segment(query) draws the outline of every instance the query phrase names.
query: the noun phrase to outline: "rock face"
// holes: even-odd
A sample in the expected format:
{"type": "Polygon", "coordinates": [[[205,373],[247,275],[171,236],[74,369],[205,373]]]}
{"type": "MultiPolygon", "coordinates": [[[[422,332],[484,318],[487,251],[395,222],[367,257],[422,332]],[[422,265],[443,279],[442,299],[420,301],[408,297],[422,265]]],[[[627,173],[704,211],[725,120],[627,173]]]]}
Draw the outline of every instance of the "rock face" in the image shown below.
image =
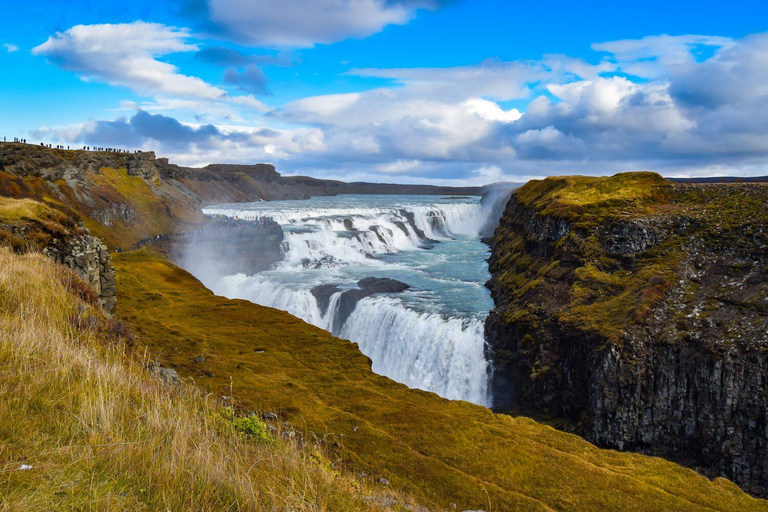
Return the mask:
{"type": "Polygon", "coordinates": [[[58,263],[70,268],[95,292],[100,306],[110,314],[114,312],[116,303],[116,279],[112,259],[107,248],[99,238],[90,235],[78,216],[59,204],[48,205],[28,200],[0,198],[2,209],[0,216],[0,244],[7,245],[19,253],[34,251],[44,254],[58,263]]]}
{"type": "Polygon", "coordinates": [[[112,203],[108,206],[94,209],[90,212],[90,216],[105,226],[110,227],[117,221],[121,221],[125,223],[133,222],[138,216],[137,212],[127,204],[121,203],[112,203]]]}
{"type": "MultiPolygon", "coordinates": [[[[410,288],[410,286],[400,281],[388,278],[368,277],[357,281],[358,288],[349,289],[341,293],[333,322],[332,332],[338,332],[355,309],[360,300],[378,293],[400,293],[410,288]]],[[[325,315],[329,305],[331,296],[342,290],[338,286],[329,284],[312,287],[311,292],[315,297],[322,314],[325,315]]]]}
{"type": "Polygon", "coordinates": [[[87,235],[80,235],[64,241],[56,240],[42,251],[53,260],[70,268],[88,285],[92,288],[99,298],[99,305],[108,313],[114,313],[116,305],[116,278],[112,259],[107,248],[98,238],[87,235]]]}
{"type": "Polygon", "coordinates": [[[768,188],[761,185],[673,185],[652,174],[642,173],[603,178],[558,178],[529,183],[513,195],[492,240],[491,279],[488,284],[496,304],[487,321],[488,355],[494,365],[493,386],[495,405],[502,409],[568,418],[577,431],[601,446],[659,454],[696,468],[707,474],[726,476],[754,495],[768,496],[768,201],[768,188]]]}

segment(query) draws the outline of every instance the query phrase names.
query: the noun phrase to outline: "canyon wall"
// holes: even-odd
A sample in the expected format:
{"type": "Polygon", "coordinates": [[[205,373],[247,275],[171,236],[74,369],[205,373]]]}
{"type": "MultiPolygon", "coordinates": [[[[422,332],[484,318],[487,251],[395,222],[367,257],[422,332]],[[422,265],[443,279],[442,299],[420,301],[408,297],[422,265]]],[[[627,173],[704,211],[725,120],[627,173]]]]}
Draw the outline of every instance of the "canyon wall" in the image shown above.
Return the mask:
{"type": "Polygon", "coordinates": [[[661,455],[699,469],[706,474],[727,476],[755,495],[768,496],[768,187],[756,184],[675,185],[649,173],[634,173],[605,178],[560,177],[531,182],[513,194],[493,238],[489,287],[496,304],[487,321],[488,356],[493,362],[493,391],[498,409],[570,420],[571,427],[598,445],[661,455]]]}

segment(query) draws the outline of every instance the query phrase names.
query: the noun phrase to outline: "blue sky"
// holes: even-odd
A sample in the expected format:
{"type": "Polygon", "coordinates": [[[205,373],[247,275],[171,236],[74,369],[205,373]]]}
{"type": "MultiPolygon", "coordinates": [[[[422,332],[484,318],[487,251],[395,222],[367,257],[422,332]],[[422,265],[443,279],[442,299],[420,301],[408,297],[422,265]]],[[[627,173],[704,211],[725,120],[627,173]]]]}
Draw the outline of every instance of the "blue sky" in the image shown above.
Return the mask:
{"type": "Polygon", "coordinates": [[[77,146],[85,144],[152,150],[180,164],[196,166],[214,162],[274,162],[284,174],[402,182],[479,183],[500,180],[519,180],[551,174],[604,174],[649,168],[670,176],[768,174],[768,8],[761,2],[678,1],[606,2],[451,0],[198,0],[110,2],[91,0],[33,1],[6,4],[0,23],[0,135],[77,146]]]}

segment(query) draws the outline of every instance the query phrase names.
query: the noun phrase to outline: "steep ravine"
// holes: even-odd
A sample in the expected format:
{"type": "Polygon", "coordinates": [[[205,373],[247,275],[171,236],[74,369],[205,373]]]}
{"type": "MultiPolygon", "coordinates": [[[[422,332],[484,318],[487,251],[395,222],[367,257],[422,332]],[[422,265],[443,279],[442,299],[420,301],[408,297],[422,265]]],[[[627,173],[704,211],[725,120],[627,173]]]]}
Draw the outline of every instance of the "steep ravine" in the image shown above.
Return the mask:
{"type": "Polygon", "coordinates": [[[768,496],[768,256],[768,188],[761,185],[674,185],[651,173],[635,173],[606,178],[552,178],[531,182],[514,193],[493,237],[489,287],[496,305],[485,324],[489,358],[493,361],[493,400],[499,409],[569,419],[576,430],[600,446],[658,454],[693,467],[706,474],[726,476],[754,495],[768,496]]]}

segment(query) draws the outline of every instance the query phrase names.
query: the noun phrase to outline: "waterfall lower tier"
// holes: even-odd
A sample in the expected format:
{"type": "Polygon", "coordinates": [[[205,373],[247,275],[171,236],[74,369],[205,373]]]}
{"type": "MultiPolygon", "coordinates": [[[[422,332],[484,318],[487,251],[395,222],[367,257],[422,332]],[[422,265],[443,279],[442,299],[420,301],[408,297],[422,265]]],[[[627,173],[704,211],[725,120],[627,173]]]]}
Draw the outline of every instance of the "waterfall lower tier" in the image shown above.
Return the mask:
{"type": "Polygon", "coordinates": [[[431,391],[450,399],[460,399],[484,405],[488,404],[488,366],[484,356],[484,345],[483,322],[476,320],[446,319],[439,315],[415,312],[406,308],[396,299],[377,297],[362,300],[340,331],[340,337],[356,341],[362,352],[372,359],[374,371],[410,386],[431,391]]]}

